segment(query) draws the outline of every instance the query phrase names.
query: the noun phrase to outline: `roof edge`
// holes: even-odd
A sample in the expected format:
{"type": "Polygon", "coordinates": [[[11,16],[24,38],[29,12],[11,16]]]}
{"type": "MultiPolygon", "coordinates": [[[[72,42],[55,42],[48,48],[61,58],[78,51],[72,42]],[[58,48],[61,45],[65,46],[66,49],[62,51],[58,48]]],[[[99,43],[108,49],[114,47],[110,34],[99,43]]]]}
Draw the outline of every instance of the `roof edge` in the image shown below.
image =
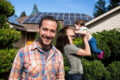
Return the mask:
{"type": "Polygon", "coordinates": [[[120,9],[120,6],[119,6],[115,8],[114,8],[111,10],[95,18],[91,20],[85,24],[87,26],[100,19],[116,11],[120,9]]]}

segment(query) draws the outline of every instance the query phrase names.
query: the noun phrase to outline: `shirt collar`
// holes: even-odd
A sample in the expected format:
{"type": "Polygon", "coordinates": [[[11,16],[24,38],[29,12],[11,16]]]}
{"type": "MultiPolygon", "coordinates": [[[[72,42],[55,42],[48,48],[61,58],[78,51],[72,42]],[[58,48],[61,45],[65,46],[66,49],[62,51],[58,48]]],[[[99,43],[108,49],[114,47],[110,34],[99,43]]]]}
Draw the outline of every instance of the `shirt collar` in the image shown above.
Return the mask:
{"type": "MultiPolygon", "coordinates": [[[[40,50],[42,52],[44,51],[41,49],[39,49],[39,48],[37,44],[38,43],[37,40],[35,40],[32,45],[31,51],[32,49],[32,51],[36,49],[40,50]]],[[[51,48],[55,54],[56,51],[56,47],[55,49],[54,45],[51,44],[52,48],[51,48]]]]}

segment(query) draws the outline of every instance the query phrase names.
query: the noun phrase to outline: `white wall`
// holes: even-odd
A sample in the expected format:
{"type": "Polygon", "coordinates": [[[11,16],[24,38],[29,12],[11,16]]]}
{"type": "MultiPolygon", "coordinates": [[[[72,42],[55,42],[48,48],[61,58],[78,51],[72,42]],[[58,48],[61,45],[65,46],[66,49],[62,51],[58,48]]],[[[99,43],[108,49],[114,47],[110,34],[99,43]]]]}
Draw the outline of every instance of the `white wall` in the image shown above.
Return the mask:
{"type": "Polygon", "coordinates": [[[91,30],[89,31],[93,33],[94,32],[100,32],[104,30],[110,30],[116,28],[120,28],[120,10],[118,11],[113,13],[95,22],[90,25],[86,26],[91,30]]]}

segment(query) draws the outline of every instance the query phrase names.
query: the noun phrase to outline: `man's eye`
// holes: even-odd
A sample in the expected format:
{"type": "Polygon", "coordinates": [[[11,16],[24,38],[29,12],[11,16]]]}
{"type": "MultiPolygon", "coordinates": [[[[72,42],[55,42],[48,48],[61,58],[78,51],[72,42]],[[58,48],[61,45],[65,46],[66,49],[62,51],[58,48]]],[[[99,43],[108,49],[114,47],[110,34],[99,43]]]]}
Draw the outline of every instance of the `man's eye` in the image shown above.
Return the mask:
{"type": "Polygon", "coordinates": [[[55,33],[57,31],[51,30],[52,33],[55,33]]]}
{"type": "Polygon", "coordinates": [[[45,28],[42,29],[45,31],[47,31],[47,29],[45,28]]]}

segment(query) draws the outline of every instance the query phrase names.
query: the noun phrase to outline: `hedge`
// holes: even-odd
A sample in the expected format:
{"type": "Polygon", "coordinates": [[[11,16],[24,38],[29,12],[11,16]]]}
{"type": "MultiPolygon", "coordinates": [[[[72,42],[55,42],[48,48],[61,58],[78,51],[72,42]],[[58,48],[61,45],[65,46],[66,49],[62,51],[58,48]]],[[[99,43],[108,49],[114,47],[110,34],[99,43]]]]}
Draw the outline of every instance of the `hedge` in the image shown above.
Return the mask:
{"type": "Polygon", "coordinates": [[[115,80],[120,80],[120,61],[116,61],[112,62],[112,63],[108,65],[107,70],[107,71],[106,75],[105,80],[112,80],[110,79],[115,80]]]}
{"type": "Polygon", "coordinates": [[[0,60],[1,58],[0,63],[0,74],[4,73],[9,72],[12,66],[13,61],[15,56],[17,52],[17,49],[13,48],[15,49],[0,49],[0,60]]]}

